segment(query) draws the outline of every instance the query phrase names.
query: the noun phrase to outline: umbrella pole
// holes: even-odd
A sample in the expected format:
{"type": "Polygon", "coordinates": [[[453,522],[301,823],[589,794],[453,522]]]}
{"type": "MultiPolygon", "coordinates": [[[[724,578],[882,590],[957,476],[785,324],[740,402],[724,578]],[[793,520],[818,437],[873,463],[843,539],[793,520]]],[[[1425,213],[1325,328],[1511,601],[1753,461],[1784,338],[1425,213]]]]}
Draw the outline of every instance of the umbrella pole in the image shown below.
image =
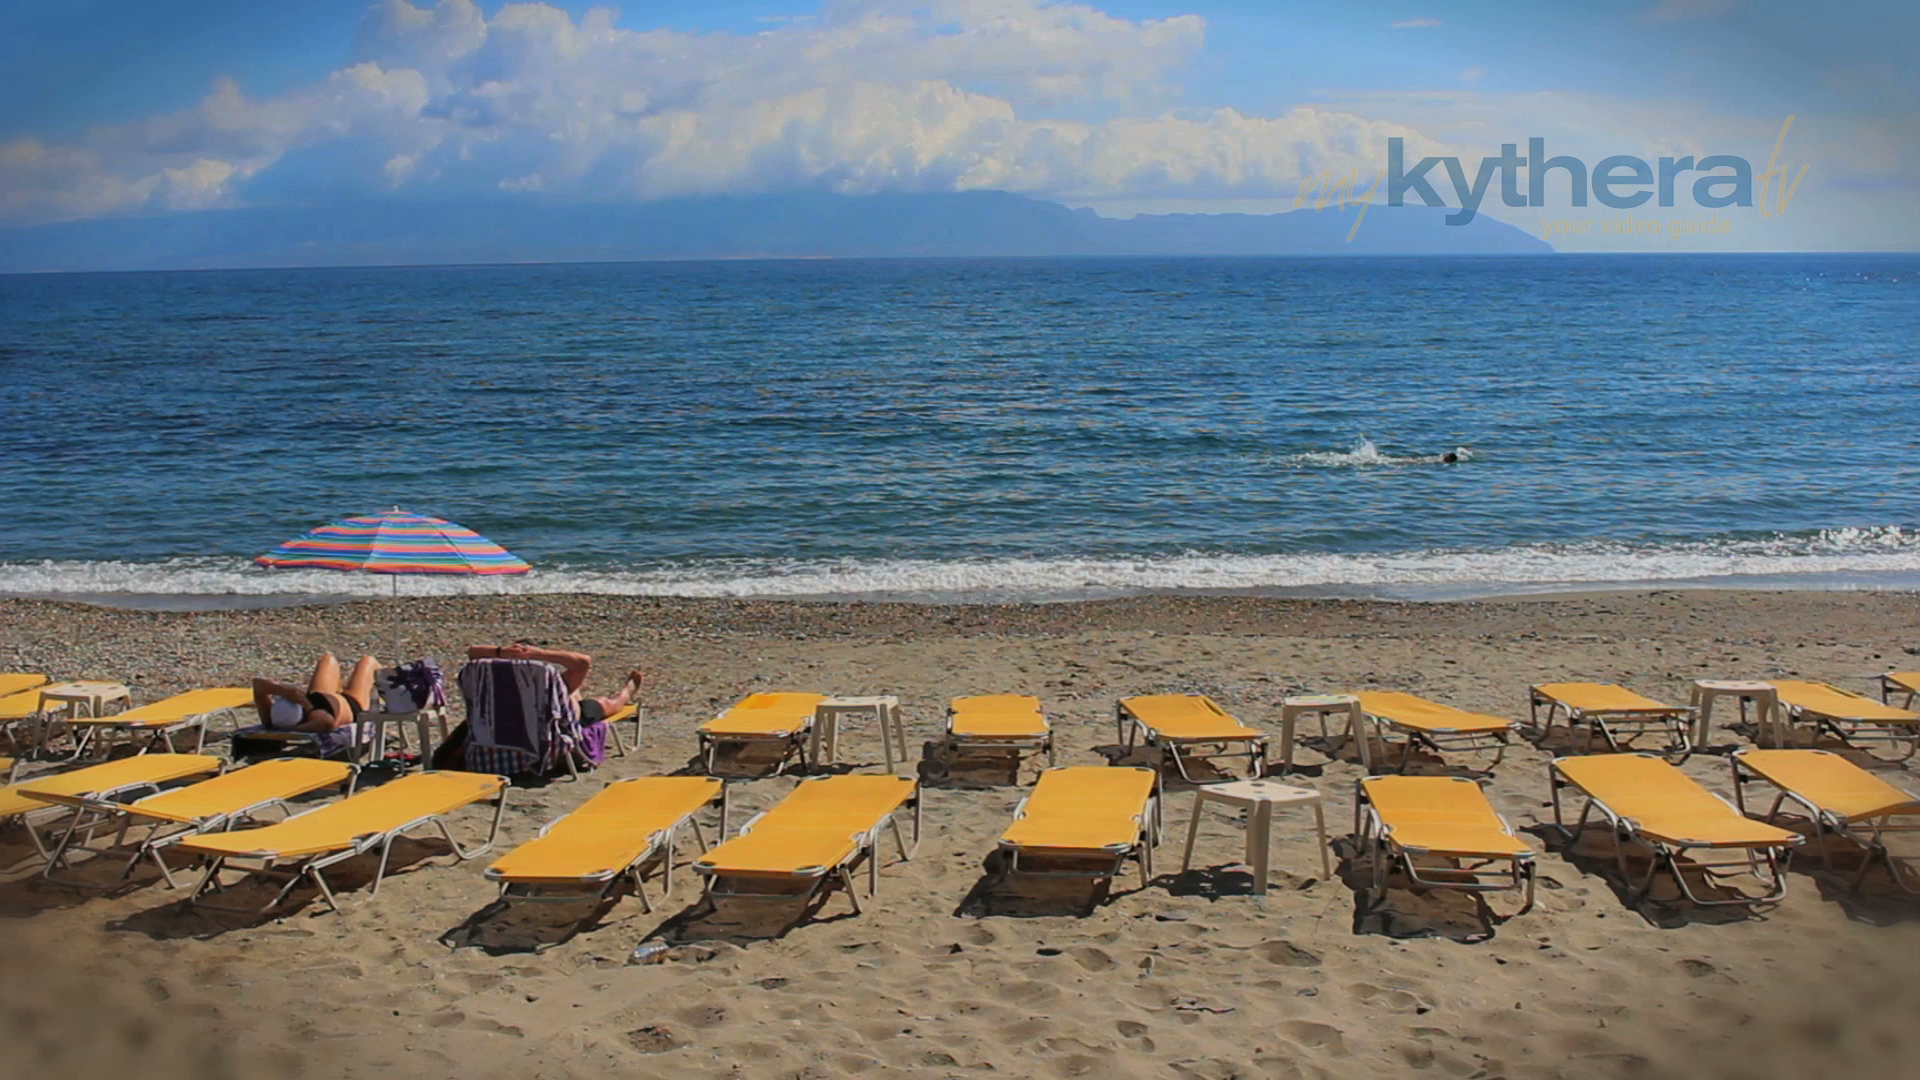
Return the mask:
{"type": "Polygon", "coordinates": [[[394,652],[392,658],[392,664],[398,666],[404,662],[401,656],[401,637],[402,615],[397,603],[399,574],[391,575],[392,581],[392,595],[395,602],[394,629],[394,652]]]}

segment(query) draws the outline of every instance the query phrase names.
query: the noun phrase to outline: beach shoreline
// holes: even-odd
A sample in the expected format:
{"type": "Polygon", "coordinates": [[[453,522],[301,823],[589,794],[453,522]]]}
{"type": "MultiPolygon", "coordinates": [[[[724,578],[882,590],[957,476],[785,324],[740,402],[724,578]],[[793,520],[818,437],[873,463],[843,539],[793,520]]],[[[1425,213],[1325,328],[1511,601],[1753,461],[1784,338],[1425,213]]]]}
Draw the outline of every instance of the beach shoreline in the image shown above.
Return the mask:
{"type": "MultiPolygon", "coordinates": [[[[1093,912],[972,910],[987,859],[1035,770],[1018,785],[928,784],[925,839],[912,861],[884,860],[879,895],[852,917],[843,900],[772,940],[739,937],[693,918],[694,874],[650,915],[628,896],[572,937],[485,915],[496,890],[480,876],[488,857],[453,866],[435,844],[415,844],[375,899],[363,874],[345,873],[340,914],[308,901],[276,920],[232,926],[179,910],[178,895],[148,881],[117,895],[84,897],[36,883],[31,866],[0,873],[0,1011],[18,1030],[24,1076],[91,1076],[136,1067],[153,1076],[773,1077],[1186,1076],[1728,1077],[1900,1074],[1920,1051],[1910,1020],[1920,1006],[1920,918],[1910,900],[1852,896],[1803,864],[1789,874],[1787,901],[1758,918],[1718,909],[1645,917],[1623,902],[1605,859],[1554,852],[1544,752],[1521,745],[1495,771],[1486,793],[1541,856],[1540,904],[1481,938],[1473,904],[1396,890],[1380,914],[1359,913],[1342,865],[1324,881],[1306,819],[1276,817],[1271,894],[1249,897],[1236,817],[1211,812],[1200,831],[1195,875],[1178,872],[1192,794],[1170,784],[1155,883],[1142,890],[1131,870],[1093,912]],[[679,942],[662,965],[624,964],[641,941],[679,942]]],[[[946,699],[972,693],[1033,693],[1047,705],[1065,765],[1114,761],[1114,700],[1151,692],[1208,693],[1247,723],[1277,735],[1280,701],[1292,694],[1392,688],[1523,721],[1530,683],[1591,678],[1682,702],[1693,678],[1805,677],[1865,692],[1879,671],[1920,668],[1920,596],[1911,593],[1663,590],[1425,603],[1162,595],[1080,603],[931,605],[550,595],[398,598],[252,610],[154,612],[40,600],[0,599],[0,669],[128,681],[140,702],[197,685],[243,685],[248,676],[303,677],[317,652],[430,655],[451,673],[465,644],[524,638],[595,655],[589,691],[608,691],[631,666],[655,672],[645,742],[587,778],[514,791],[497,854],[614,778],[684,771],[694,756],[693,725],[754,689],[899,695],[914,757],[939,734],[946,699]]],[[[1345,860],[1358,762],[1309,739],[1292,780],[1322,792],[1337,862],[1345,860]]],[[[735,824],[792,789],[785,777],[736,783],[735,824]]],[[[1724,756],[1696,753],[1684,771],[1717,791],[1730,790],[1724,756]]],[[[847,754],[858,771],[879,772],[879,739],[854,729],[847,754]]],[[[479,810],[456,816],[463,842],[485,835],[479,810]]],[[[1920,777],[1898,765],[1881,774],[1911,790],[1920,777]]],[[[1716,730],[1717,746],[1752,745],[1740,731],[1716,730]]]]}

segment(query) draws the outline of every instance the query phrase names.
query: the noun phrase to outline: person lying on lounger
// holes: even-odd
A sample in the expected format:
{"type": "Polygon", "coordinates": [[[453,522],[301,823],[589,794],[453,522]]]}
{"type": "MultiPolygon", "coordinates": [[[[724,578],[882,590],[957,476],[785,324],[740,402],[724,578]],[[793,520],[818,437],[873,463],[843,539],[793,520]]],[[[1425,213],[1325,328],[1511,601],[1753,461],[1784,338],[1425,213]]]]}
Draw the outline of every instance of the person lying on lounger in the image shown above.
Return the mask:
{"type": "Polygon", "coordinates": [[[579,704],[579,720],[583,726],[601,722],[623,709],[637,697],[644,684],[646,674],[638,669],[631,671],[619,689],[612,695],[600,697],[585,697],[581,692],[593,662],[587,654],[539,647],[522,641],[507,645],[479,645],[468,647],[468,659],[531,659],[554,664],[561,669],[563,679],[572,697],[579,704]]]}
{"type": "Polygon", "coordinates": [[[343,688],[339,663],[331,652],[321,655],[306,688],[262,678],[252,679],[253,703],[264,727],[281,731],[328,732],[353,723],[369,708],[378,663],[373,656],[360,656],[343,688]]]}

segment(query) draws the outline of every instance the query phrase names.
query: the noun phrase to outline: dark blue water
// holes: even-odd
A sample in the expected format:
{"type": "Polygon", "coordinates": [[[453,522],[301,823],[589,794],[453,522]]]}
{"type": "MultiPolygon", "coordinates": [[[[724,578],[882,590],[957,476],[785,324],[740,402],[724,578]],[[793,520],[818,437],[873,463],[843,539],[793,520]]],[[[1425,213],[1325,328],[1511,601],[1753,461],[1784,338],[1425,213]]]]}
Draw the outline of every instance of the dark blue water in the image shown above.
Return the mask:
{"type": "Polygon", "coordinates": [[[1784,256],[766,262],[255,271],[0,277],[0,452],[14,506],[0,526],[0,592],[384,590],[387,583],[253,571],[245,559],[322,520],[397,504],[474,527],[541,568],[516,588],[747,594],[1061,595],[1178,588],[1512,586],[1789,575],[1871,583],[1919,574],[1920,256],[1784,256]],[[1472,460],[1442,465],[1435,456],[1464,443],[1472,460]]]}

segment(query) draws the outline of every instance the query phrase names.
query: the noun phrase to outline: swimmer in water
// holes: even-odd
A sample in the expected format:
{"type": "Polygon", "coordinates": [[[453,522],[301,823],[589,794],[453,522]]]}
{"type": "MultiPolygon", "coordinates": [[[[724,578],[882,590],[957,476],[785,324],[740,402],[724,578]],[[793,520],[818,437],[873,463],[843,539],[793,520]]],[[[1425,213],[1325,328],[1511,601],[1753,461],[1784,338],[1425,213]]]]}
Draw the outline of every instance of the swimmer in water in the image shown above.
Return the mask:
{"type": "Polygon", "coordinates": [[[1440,462],[1446,464],[1455,464],[1472,459],[1472,455],[1469,447],[1462,445],[1441,455],[1440,462]]]}

